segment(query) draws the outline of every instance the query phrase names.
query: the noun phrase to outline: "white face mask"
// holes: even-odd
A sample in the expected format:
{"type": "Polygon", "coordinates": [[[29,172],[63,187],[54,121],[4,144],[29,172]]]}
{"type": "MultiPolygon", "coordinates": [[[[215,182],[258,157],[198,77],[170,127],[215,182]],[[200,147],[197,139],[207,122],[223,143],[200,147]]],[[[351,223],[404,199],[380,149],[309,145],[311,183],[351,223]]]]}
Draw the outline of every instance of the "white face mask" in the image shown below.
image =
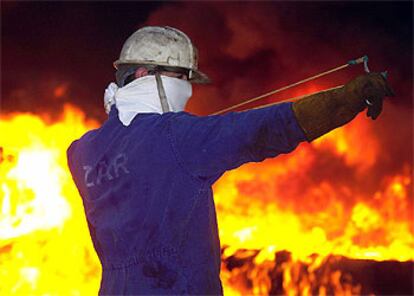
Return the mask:
{"type": "MultiPolygon", "coordinates": [[[[118,110],[118,115],[121,122],[127,127],[138,113],[163,113],[155,76],[145,76],[135,80],[122,88],[118,88],[112,82],[105,91],[105,97],[104,99],[106,104],[111,101],[115,103],[118,110]]],[[[190,82],[185,80],[165,76],[161,76],[165,93],[167,98],[168,105],[171,112],[178,112],[183,111],[188,100],[192,94],[192,86],[190,82]]]]}

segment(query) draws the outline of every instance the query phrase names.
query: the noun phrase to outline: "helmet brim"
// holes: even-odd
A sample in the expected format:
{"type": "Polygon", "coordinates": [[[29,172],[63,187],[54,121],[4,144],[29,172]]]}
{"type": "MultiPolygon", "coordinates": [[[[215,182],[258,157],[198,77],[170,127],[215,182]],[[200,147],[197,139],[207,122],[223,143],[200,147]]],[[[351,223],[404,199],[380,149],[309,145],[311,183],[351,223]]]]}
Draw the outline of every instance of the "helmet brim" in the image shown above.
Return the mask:
{"type": "Polygon", "coordinates": [[[207,84],[211,83],[211,79],[204,73],[200,71],[196,70],[192,70],[193,74],[193,76],[189,81],[193,83],[203,84],[207,84]]]}
{"type": "MultiPolygon", "coordinates": [[[[211,83],[211,79],[204,73],[198,70],[196,70],[188,68],[180,67],[176,67],[179,68],[188,70],[192,72],[192,77],[189,78],[190,83],[205,84],[211,83]]],[[[113,63],[114,68],[118,70],[118,67],[122,65],[131,65],[129,66],[140,65],[144,66],[147,65],[154,65],[159,66],[172,67],[171,65],[162,63],[158,63],[144,62],[144,63],[140,61],[139,62],[135,61],[124,61],[118,60],[113,63]]]]}

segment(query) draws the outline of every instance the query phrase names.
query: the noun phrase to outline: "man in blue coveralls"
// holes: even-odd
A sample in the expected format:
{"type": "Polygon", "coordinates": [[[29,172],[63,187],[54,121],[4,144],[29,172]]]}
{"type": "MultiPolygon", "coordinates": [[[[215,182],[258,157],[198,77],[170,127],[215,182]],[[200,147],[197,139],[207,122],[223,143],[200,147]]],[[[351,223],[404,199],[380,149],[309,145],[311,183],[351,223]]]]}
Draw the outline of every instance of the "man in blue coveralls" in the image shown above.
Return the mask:
{"type": "Polygon", "coordinates": [[[309,96],[294,103],[285,103],[260,109],[213,116],[196,116],[183,111],[192,93],[191,83],[208,83],[208,77],[197,69],[197,51],[186,34],[172,27],[144,27],[130,36],[123,46],[119,60],[115,61],[117,83],[111,83],[105,93],[105,107],[110,116],[100,128],[91,131],[72,143],[67,152],[69,167],[82,198],[91,236],[103,268],[99,295],[205,294],[212,295],[223,294],[220,279],[220,247],[214,202],[211,186],[225,172],[248,162],[259,162],[282,153],[289,153],[302,141],[310,141],[350,121],[360,112],[368,108],[367,115],[374,119],[381,113],[383,97],[394,95],[384,78],[378,72],[357,77],[341,88],[309,96]]]}

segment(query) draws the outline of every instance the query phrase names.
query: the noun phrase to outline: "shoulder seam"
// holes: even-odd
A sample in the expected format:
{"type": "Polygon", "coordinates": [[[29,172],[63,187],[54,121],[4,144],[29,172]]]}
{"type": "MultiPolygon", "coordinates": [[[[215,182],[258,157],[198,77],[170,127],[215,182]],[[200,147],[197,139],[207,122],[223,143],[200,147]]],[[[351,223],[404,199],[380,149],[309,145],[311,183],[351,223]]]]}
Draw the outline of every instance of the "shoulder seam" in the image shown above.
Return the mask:
{"type": "Polygon", "coordinates": [[[180,153],[179,152],[175,144],[176,144],[172,129],[171,121],[173,117],[170,117],[167,123],[168,127],[168,131],[167,133],[171,147],[173,153],[175,157],[175,159],[179,165],[185,172],[188,176],[190,176],[193,181],[198,184],[203,184],[207,182],[195,175],[186,167],[180,153]]]}

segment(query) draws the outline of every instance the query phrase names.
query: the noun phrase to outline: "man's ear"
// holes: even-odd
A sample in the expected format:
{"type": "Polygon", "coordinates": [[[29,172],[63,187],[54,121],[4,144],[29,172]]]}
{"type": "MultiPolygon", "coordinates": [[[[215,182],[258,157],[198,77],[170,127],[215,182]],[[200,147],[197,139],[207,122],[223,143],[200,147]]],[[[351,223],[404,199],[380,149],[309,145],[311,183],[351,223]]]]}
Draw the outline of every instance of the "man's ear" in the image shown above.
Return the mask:
{"type": "Polygon", "coordinates": [[[136,79],[139,78],[143,77],[148,75],[148,70],[144,67],[139,67],[135,72],[135,77],[136,79]]]}

